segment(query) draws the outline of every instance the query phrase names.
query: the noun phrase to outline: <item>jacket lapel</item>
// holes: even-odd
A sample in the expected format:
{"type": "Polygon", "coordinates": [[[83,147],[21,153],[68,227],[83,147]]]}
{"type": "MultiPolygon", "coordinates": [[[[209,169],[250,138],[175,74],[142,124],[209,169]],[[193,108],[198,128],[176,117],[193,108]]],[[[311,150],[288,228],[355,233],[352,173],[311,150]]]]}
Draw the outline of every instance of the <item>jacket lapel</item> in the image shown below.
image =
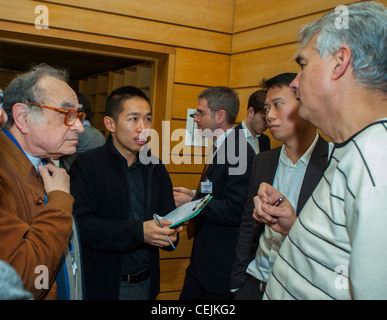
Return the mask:
{"type": "Polygon", "coordinates": [[[323,139],[320,136],[310,158],[303,182],[300,192],[297,208],[297,215],[299,214],[306,202],[309,198],[313,192],[320,180],[326,167],[328,155],[328,143],[323,139]]]}

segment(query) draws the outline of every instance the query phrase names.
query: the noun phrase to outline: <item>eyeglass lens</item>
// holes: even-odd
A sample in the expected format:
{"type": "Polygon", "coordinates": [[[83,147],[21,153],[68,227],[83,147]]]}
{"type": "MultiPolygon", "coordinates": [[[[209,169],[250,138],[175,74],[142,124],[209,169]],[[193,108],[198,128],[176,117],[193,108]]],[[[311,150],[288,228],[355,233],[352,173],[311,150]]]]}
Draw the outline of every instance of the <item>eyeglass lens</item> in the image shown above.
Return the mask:
{"type": "Polygon", "coordinates": [[[66,125],[70,126],[73,125],[78,117],[82,124],[84,122],[86,115],[86,114],[82,112],[80,113],[74,110],[70,110],[67,114],[66,117],[65,122],[66,120],[66,125]]]}

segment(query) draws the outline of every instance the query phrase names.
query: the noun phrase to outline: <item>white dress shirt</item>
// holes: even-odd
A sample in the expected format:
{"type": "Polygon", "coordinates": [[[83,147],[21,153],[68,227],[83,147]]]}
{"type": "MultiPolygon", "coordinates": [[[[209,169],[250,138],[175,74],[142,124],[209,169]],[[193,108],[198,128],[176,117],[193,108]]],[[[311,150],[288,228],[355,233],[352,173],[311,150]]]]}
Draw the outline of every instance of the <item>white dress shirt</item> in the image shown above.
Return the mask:
{"type": "MultiPolygon", "coordinates": [[[[273,187],[281,192],[291,204],[296,213],[299,195],[309,161],[318,139],[318,135],[316,133],[316,137],[311,145],[301,158],[294,165],[288,157],[284,145],[282,147],[277,169],[273,183],[273,187]]],[[[273,266],[278,254],[279,249],[284,239],[284,237],[279,233],[274,231],[266,225],[263,234],[260,238],[260,240],[255,259],[248,265],[246,272],[255,278],[262,281],[267,282],[273,266]]]]}

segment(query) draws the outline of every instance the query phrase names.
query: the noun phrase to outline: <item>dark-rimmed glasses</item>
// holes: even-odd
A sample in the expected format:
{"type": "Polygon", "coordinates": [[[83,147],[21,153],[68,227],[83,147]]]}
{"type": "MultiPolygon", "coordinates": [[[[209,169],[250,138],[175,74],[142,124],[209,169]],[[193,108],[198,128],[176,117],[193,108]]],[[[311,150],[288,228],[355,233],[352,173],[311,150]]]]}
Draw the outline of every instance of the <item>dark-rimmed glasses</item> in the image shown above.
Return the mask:
{"type": "Polygon", "coordinates": [[[190,117],[195,118],[197,116],[199,118],[203,116],[205,114],[212,113],[210,112],[206,112],[198,111],[193,112],[195,113],[190,114],[190,117]]]}
{"type": "Polygon", "coordinates": [[[66,126],[72,126],[76,121],[79,117],[80,122],[83,123],[86,117],[86,113],[82,112],[78,112],[77,110],[68,110],[52,107],[34,103],[28,102],[26,103],[28,104],[44,108],[58,112],[65,114],[65,117],[64,122],[66,126]]]}

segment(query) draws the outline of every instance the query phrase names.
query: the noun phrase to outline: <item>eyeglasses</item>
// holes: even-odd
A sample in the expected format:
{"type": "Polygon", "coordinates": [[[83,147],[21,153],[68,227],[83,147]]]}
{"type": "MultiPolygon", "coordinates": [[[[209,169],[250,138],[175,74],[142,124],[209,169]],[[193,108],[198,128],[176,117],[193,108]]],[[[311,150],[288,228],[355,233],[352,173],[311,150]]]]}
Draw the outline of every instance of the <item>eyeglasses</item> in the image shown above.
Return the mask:
{"type": "Polygon", "coordinates": [[[197,111],[192,114],[190,114],[190,117],[195,118],[197,116],[199,118],[203,116],[205,114],[211,113],[212,112],[207,112],[197,111]]]}
{"type": "Polygon", "coordinates": [[[83,123],[86,117],[86,113],[82,112],[78,112],[77,110],[68,110],[47,106],[29,102],[26,103],[28,104],[48,109],[65,114],[65,118],[64,121],[65,125],[70,126],[72,126],[76,121],[79,117],[80,122],[83,123]]]}

